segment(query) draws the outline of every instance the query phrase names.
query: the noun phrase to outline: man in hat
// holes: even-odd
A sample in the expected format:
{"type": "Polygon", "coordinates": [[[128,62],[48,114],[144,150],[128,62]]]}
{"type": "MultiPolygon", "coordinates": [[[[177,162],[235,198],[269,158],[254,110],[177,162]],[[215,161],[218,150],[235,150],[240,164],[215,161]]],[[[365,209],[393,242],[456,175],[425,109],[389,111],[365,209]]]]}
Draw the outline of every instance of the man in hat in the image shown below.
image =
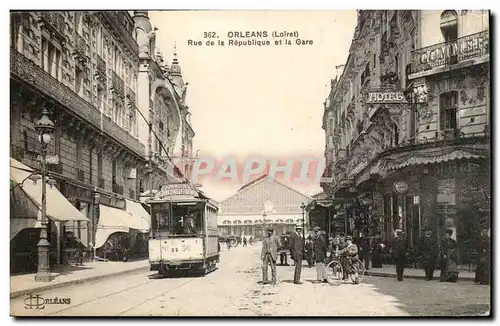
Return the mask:
{"type": "Polygon", "coordinates": [[[274,235],[274,230],[272,227],[268,227],[267,232],[268,232],[267,236],[263,239],[263,245],[261,253],[261,259],[263,263],[263,268],[262,266],[263,274],[263,284],[268,284],[268,264],[271,268],[272,279],[271,284],[276,285],[276,264],[278,253],[278,249],[281,245],[278,237],[274,235]]]}
{"type": "Polygon", "coordinates": [[[303,228],[301,224],[296,224],[296,231],[291,233],[290,238],[289,247],[290,245],[290,253],[291,257],[294,261],[295,265],[294,278],[294,284],[303,284],[300,280],[303,256],[304,243],[304,239],[302,237],[302,232],[303,228]]]}
{"type": "Polygon", "coordinates": [[[327,257],[327,244],[323,235],[319,232],[320,228],[317,226],[313,228],[315,234],[314,243],[314,252],[316,264],[317,280],[319,282],[327,283],[327,279],[325,267],[324,262],[327,257]]]}
{"type": "Polygon", "coordinates": [[[433,279],[434,270],[436,265],[438,246],[435,240],[432,236],[432,230],[426,230],[423,238],[419,240],[418,253],[419,257],[425,272],[426,278],[428,281],[433,279]]]}
{"type": "Polygon", "coordinates": [[[358,269],[352,267],[358,255],[358,249],[357,245],[353,243],[353,238],[349,234],[345,239],[346,246],[337,253],[339,255],[344,258],[345,266],[345,278],[346,280],[349,276],[348,270],[349,271],[353,272],[355,276],[354,284],[359,284],[359,280],[358,269]]]}
{"type": "Polygon", "coordinates": [[[490,284],[490,241],[488,233],[488,229],[484,228],[481,232],[480,237],[476,244],[477,255],[476,260],[476,270],[474,282],[477,284],[486,285],[490,284]]]}
{"type": "Polygon", "coordinates": [[[453,235],[453,230],[449,229],[445,231],[444,239],[441,245],[440,256],[441,263],[441,267],[440,282],[457,282],[458,276],[457,262],[458,258],[457,251],[457,245],[456,241],[451,238],[452,233],[453,235]]]}
{"type": "Polygon", "coordinates": [[[393,256],[396,266],[396,272],[398,281],[403,281],[404,266],[406,262],[407,248],[407,243],[404,234],[403,230],[399,229],[395,233],[395,238],[391,247],[392,247],[393,256]]]}

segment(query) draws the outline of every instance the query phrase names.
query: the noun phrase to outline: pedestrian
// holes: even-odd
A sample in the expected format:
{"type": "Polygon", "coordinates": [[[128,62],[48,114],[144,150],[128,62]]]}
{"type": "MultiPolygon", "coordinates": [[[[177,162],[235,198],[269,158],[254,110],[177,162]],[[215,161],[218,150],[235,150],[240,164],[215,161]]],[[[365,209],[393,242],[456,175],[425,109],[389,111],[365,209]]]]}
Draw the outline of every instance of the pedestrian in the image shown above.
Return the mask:
{"type": "Polygon", "coordinates": [[[303,229],[302,225],[298,224],[296,226],[296,231],[291,233],[290,238],[289,247],[290,245],[290,254],[295,266],[294,275],[294,284],[303,284],[300,280],[302,264],[303,256],[304,245],[304,241],[301,234],[303,229]]]}
{"type": "Polygon", "coordinates": [[[392,245],[393,257],[396,267],[396,272],[398,281],[403,281],[403,277],[404,269],[406,261],[407,249],[407,245],[404,233],[401,229],[396,230],[396,235],[392,245]]]}
{"type": "Polygon", "coordinates": [[[457,244],[455,240],[450,237],[453,235],[453,230],[449,229],[445,231],[444,240],[442,241],[440,253],[440,261],[441,267],[440,282],[457,282],[458,278],[458,274],[457,262],[458,258],[457,251],[457,244]]]}
{"type": "Polygon", "coordinates": [[[439,248],[436,241],[432,235],[432,230],[426,230],[423,237],[420,239],[418,247],[418,255],[422,264],[422,268],[423,268],[425,272],[426,278],[429,281],[433,279],[433,276],[436,265],[437,255],[439,248]]]}
{"type": "Polygon", "coordinates": [[[306,260],[308,263],[308,267],[311,268],[314,264],[314,242],[311,237],[310,235],[309,235],[306,240],[305,245],[305,254],[306,260]]]}
{"type": "Polygon", "coordinates": [[[280,262],[282,266],[288,266],[287,255],[287,251],[289,251],[289,245],[288,241],[289,237],[286,233],[283,233],[280,240],[281,246],[279,250],[280,252],[280,262]]]}
{"type": "Polygon", "coordinates": [[[476,245],[478,256],[477,254],[476,269],[475,278],[474,283],[484,285],[490,284],[490,240],[488,234],[488,230],[485,229],[481,231],[481,235],[479,240],[476,245]]]}
{"type": "Polygon", "coordinates": [[[320,232],[320,228],[317,226],[312,230],[315,232],[314,243],[314,255],[316,263],[317,280],[318,284],[320,282],[327,283],[326,269],[324,263],[327,257],[327,244],[324,237],[320,232]]]}
{"type": "Polygon", "coordinates": [[[278,249],[281,245],[278,237],[274,235],[274,230],[271,226],[267,228],[268,234],[263,240],[263,245],[261,253],[261,259],[263,263],[262,272],[263,270],[263,284],[268,284],[268,266],[271,266],[271,274],[272,278],[271,280],[271,284],[275,285],[277,280],[276,279],[276,264],[278,252],[278,249]]]}
{"type": "Polygon", "coordinates": [[[358,246],[360,250],[360,260],[364,263],[365,267],[365,270],[369,270],[370,254],[371,250],[370,249],[370,239],[367,237],[363,237],[362,234],[358,240],[358,246]]]}
{"type": "Polygon", "coordinates": [[[381,256],[384,245],[382,242],[381,235],[380,231],[378,231],[374,238],[373,238],[371,246],[372,252],[372,268],[382,268],[382,263],[381,256]]]}
{"type": "MultiPolygon", "coordinates": [[[[339,259],[339,261],[342,267],[343,272],[343,276],[342,280],[347,280],[348,276],[347,270],[349,269],[347,257],[345,255],[341,255],[339,259]]],[[[338,241],[337,250],[340,251],[346,249],[348,245],[345,240],[345,234],[341,233],[338,236],[338,241]]]]}
{"type": "Polygon", "coordinates": [[[253,237],[250,237],[249,240],[249,245],[252,245],[253,241],[253,237]]]}
{"type": "Polygon", "coordinates": [[[230,250],[231,246],[231,240],[229,236],[226,240],[227,248],[228,252],[230,250]]]}
{"type": "Polygon", "coordinates": [[[246,247],[247,245],[247,238],[245,237],[243,237],[243,247],[246,247]]]}

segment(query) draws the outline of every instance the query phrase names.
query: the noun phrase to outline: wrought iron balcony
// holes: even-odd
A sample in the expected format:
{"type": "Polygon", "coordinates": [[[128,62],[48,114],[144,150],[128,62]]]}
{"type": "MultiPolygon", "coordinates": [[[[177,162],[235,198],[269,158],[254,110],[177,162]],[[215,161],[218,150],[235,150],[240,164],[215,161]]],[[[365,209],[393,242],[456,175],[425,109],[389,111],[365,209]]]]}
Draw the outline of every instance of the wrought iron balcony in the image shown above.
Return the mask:
{"type": "Polygon", "coordinates": [[[120,185],[116,183],[113,183],[112,186],[112,191],[117,194],[122,195],[123,195],[123,186],[120,185]]]}
{"type": "Polygon", "coordinates": [[[453,65],[470,59],[479,58],[489,54],[489,31],[488,30],[473,34],[450,41],[437,44],[412,51],[412,72],[413,74],[434,69],[440,67],[452,66],[453,65]]]}
{"type": "Polygon", "coordinates": [[[104,59],[98,55],[96,55],[97,65],[96,73],[95,74],[97,78],[97,80],[100,84],[101,86],[105,86],[107,82],[106,65],[106,63],[104,59]]]}
{"type": "Polygon", "coordinates": [[[61,40],[65,40],[65,36],[64,34],[66,29],[65,20],[62,12],[47,12],[39,12],[40,19],[44,24],[47,27],[61,40]]]}
{"type": "Polygon", "coordinates": [[[87,67],[89,59],[87,55],[87,43],[85,39],[80,34],[76,33],[76,42],[73,53],[78,66],[83,67],[87,67]]]}
{"type": "Polygon", "coordinates": [[[131,32],[125,28],[123,23],[126,13],[118,11],[102,11],[96,13],[97,17],[117,36],[121,39],[126,46],[131,50],[131,52],[137,56],[139,55],[138,44],[134,39],[131,32]]]}
{"type": "Polygon", "coordinates": [[[133,103],[137,103],[136,95],[134,91],[129,87],[127,87],[127,96],[131,102],[132,101],[133,103]]]}
{"type": "Polygon", "coordinates": [[[122,79],[113,71],[112,76],[112,91],[118,95],[123,98],[124,96],[124,83],[122,79]]]}
{"type": "Polygon", "coordinates": [[[126,148],[130,150],[140,157],[144,157],[145,153],[145,146],[125,130],[112,121],[107,117],[101,117],[101,111],[86,101],[76,93],[67,87],[15,49],[11,48],[10,55],[10,71],[11,77],[24,82],[35,88],[43,94],[51,98],[60,103],[71,112],[82,118],[86,122],[102,130],[107,135],[126,148]]]}

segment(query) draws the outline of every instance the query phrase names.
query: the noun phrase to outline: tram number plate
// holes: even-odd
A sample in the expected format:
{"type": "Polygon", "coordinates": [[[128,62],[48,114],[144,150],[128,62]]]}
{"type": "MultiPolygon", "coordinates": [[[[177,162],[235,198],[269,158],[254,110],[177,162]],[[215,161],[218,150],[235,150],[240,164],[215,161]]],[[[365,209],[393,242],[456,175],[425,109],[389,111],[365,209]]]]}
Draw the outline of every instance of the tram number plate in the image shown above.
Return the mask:
{"type": "Polygon", "coordinates": [[[188,245],[181,245],[181,251],[183,252],[187,251],[191,251],[191,247],[188,245]]]}

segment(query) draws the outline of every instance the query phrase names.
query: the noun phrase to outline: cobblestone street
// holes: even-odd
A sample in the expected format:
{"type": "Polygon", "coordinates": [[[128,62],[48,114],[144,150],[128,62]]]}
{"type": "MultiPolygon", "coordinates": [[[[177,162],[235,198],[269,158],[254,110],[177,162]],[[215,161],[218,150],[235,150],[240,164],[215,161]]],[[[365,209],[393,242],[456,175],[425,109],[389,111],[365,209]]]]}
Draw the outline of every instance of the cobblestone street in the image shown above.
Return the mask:
{"type": "Polygon", "coordinates": [[[392,278],[366,277],[362,285],[352,285],[347,283],[336,286],[325,284],[315,284],[315,268],[303,267],[303,285],[294,285],[291,281],[293,277],[293,266],[278,266],[279,285],[275,286],[258,284],[261,278],[261,271],[259,259],[260,244],[250,247],[237,247],[228,252],[221,252],[221,262],[218,270],[203,277],[158,278],[154,272],[135,273],[86,284],[72,286],[39,293],[42,298],[71,298],[71,305],[45,305],[44,309],[27,309],[25,302],[26,297],[11,299],[11,311],[13,315],[98,316],[170,316],[174,315],[189,316],[391,316],[430,316],[475,315],[487,312],[490,299],[489,287],[476,285],[466,281],[455,284],[446,284],[435,281],[428,282],[420,280],[408,279],[401,283],[392,278]]]}

